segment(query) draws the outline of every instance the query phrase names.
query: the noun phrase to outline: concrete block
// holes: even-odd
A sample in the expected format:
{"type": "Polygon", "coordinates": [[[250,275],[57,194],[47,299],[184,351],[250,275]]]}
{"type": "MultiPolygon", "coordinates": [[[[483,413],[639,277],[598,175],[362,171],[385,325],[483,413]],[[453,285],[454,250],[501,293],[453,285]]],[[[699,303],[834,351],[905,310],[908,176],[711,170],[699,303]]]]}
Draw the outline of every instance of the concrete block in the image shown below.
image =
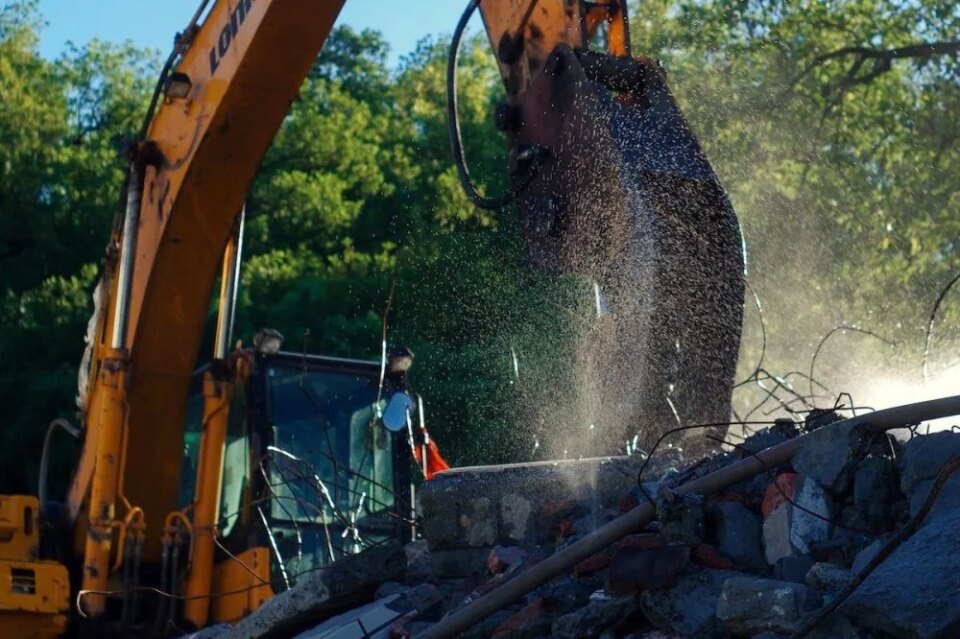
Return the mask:
{"type": "Polygon", "coordinates": [[[709,511],[716,533],[718,550],[739,565],[756,570],[766,570],[766,565],[762,541],[762,524],[759,516],[740,503],[724,501],[713,501],[709,511]]]}
{"type": "Polygon", "coordinates": [[[795,631],[799,626],[804,610],[804,604],[806,597],[806,587],[800,584],[748,577],[735,577],[725,581],[716,608],[716,618],[729,632],[750,636],[766,631],[789,633],[795,631]]]}
{"type": "Polygon", "coordinates": [[[856,455],[861,434],[864,427],[862,423],[851,421],[840,424],[832,424],[818,429],[811,433],[792,459],[792,465],[797,472],[815,479],[821,486],[837,493],[846,492],[853,471],[857,462],[856,455]]]}
{"type": "Polygon", "coordinates": [[[901,545],[858,587],[841,607],[841,611],[858,625],[897,637],[916,639],[944,639],[960,637],[960,556],[954,549],[960,548],[960,512],[954,511],[927,523],[901,545]]]}

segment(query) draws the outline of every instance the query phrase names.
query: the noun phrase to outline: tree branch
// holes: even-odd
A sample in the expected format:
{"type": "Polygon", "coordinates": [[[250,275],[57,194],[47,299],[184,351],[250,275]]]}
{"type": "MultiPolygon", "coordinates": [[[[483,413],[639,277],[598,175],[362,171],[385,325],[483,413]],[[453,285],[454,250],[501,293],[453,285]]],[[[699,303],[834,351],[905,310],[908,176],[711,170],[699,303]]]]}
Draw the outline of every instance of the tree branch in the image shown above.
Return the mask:
{"type": "Polygon", "coordinates": [[[815,57],[790,85],[794,87],[816,68],[831,60],[849,57],[855,58],[845,82],[846,88],[869,81],[891,68],[891,61],[898,59],[928,59],[944,55],[957,55],[960,51],[960,41],[942,41],[930,43],[921,43],[888,49],[878,49],[856,46],[846,47],[815,57]],[[872,70],[863,76],[856,76],[857,71],[868,61],[874,61],[872,70]]]}

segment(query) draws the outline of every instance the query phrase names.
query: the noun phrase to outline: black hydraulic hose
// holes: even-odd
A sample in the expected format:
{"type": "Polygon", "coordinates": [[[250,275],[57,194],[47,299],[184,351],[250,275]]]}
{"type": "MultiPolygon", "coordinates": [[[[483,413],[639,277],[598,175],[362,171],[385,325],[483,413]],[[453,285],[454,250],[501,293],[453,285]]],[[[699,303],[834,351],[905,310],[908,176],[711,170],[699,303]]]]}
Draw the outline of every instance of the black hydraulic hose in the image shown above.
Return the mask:
{"type": "Polygon", "coordinates": [[[123,563],[123,573],[122,582],[124,592],[122,598],[121,627],[125,633],[129,631],[132,608],[131,607],[131,601],[133,594],[133,546],[134,540],[132,535],[127,532],[121,540],[122,545],[123,563]]]}
{"type": "Polygon", "coordinates": [[[924,347],[922,362],[922,371],[923,381],[926,382],[928,378],[928,362],[932,339],[934,325],[939,308],[945,297],[951,289],[960,279],[960,273],[958,273],[940,292],[935,302],[930,314],[927,325],[924,347]]]}
{"type": "Polygon", "coordinates": [[[66,420],[61,418],[57,418],[52,421],[48,427],[42,448],[39,472],[38,491],[38,497],[40,513],[41,516],[45,515],[45,506],[47,499],[47,487],[50,447],[53,433],[58,426],[75,438],[79,438],[80,434],[80,430],[76,427],[72,425],[66,420]]]}
{"type": "MultiPolygon", "coordinates": [[[[160,574],[159,587],[161,591],[169,591],[168,586],[168,578],[170,558],[171,544],[170,540],[164,539],[163,544],[160,565],[160,574]]],[[[161,597],[157,605],[153,629],[155,635],[160,635],[164,630],[164,623],[166,616],[166,610],[168,603],[168,597],[161,597]]]]}
{"type": "Polygon", "coordinates": [[[456,75],[458,58],[464,32],[471,17],[480,4],[480,0],[470,0],[453,33],[448,59],[446,83],[447,93],[447,121],[451,147],[459,180],[468,198],[479,208],[490,210],[500,209],[512,203],[520,192],[527,187],[535,175],[538,156],[534,155],[533,160],[520,180],[512,187],[500,195],[493,197],[483,196],[477,191],[470,178],[463,149],[458,113],[456,75]]]}

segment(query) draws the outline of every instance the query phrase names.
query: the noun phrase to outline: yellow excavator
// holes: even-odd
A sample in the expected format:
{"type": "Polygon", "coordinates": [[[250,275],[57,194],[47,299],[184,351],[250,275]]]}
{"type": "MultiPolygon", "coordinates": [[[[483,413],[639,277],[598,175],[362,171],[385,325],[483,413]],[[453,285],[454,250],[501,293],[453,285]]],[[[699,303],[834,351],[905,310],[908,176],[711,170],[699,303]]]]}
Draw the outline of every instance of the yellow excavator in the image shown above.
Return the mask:
{"type": "MultiPolygon", "coordinates": [[[[55,420],[45,438],[39,496],[0,496],[0,637],[168,635],[175,628],[198,628],[245,617],[304,572],[380,543],[401,542],[412,534],[409,451],[423,423],[423,403],[404,387],[410,353],[397,352],[388,364],[285,353],[280,334],[262,330],[249,351],[229,348],[242,239],[244,197],[259,164],[336,20],[343,0],[205,0],[180,35],[161,72],[139,138],[131,150],[124,194],[107,250],[81,368],[78,424],[55,420]],[[48,450],[61,430],[81,440],[82,449],[67,496],[51,500],[45,486],[48,450]],[[212,361],[196,369],[204,323],[217,280],[221,286],[212,361]]],[[[458,174],[472,202],[485,208],[517,207],[532,264],[559,271],[579,270],[598,282],[616,326],[600,370],[618,371],[618,377],[604,380],[604,401],[621,414],[624,429],[726,420],[739,338],[743,293],[741,240],[731,205],[667,89],[662,68],[649,58],[632,58],[624,0],[470,0],[453,34],[447,77],[450,138],[458,174]],[[510,190],[499,196],[482,196],[471,184],[456,118],[456,61],[467,22],[479,8],[507,93],[495,119],[509,146],[510,190]]]]}

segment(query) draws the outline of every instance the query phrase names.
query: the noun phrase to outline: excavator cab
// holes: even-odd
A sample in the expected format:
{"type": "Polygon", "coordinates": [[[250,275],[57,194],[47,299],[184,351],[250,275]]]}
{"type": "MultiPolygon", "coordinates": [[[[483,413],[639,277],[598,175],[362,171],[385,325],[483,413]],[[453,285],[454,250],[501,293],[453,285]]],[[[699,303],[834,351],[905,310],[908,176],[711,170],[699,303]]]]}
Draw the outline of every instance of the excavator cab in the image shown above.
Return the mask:
{"type": "MultiPolygon", "coordinates": [[[[231,580],[217,574],[236,570],[237,563],[231,559],[254,548],[267,549],[251,559],[269,563],[269,582],[275,592],[293,586],[301,575],[370,547],[410,540],[411,464],[407,430],[393,432],[384,426],[382,416],[388,397],[380,385],[380,363],[294,353],[247,350],[232,353],[229,368],[236,371],[227,403],[217,524],[218,542],[214,557],[214,582],[229,590],[231,580]]],[[[206,407],[204,387],[216,365],[208,365],[195,372],[188,404],[178,507],[187,511],[196,500],[204,421],[215,417],[206,407]]],[[[233,614],[218,614],[218,604],[214,599],[213,616],[216,621],[229,621],[233,614]]]]}

